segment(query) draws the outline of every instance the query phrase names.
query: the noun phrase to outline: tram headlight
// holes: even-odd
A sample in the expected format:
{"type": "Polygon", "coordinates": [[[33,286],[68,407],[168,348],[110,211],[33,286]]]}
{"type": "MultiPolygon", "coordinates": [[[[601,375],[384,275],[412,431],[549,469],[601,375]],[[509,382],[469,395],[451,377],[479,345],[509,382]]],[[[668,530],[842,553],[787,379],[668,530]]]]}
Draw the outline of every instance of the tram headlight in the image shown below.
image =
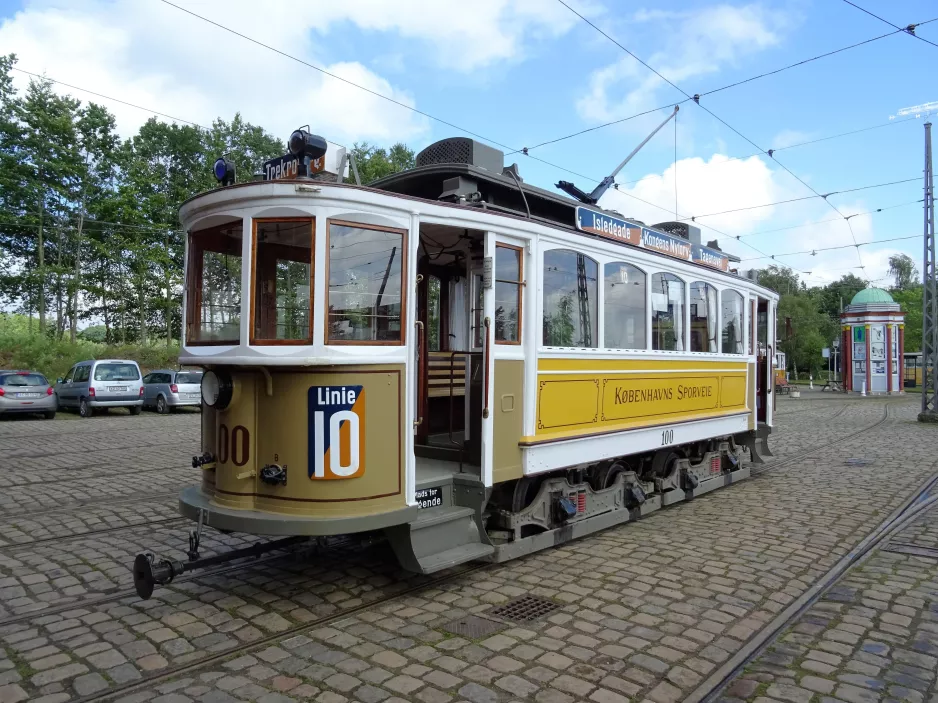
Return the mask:
{"type": "Polygon", "coordinates": [[[296,156],[304,156],[308,157],[312,160],[318,159],[326,153],[327,149],[327,143],[325,139],[320,136],[310,134],[306,129],[298,129],[293,132],[290,137],[288,143],[288,148],[290,152],[296,156]]]}
{"type": "Polygon", "coordinates": [[[201,394],[203,402],[209,407],[219,410],[223,410],[228,407],[232,399],[233,391],[234,387],[232,378],[227,372],[221,371],[207,371],[203,376],[201,384],[201,394]]]}
{"type": "Polygon", "coordinates": [[[234,163],[222,157],[216,160],[213,167],[213,173],[218,181],[223,185],[232,185],[235,181],[235,167],[234,163]]]}

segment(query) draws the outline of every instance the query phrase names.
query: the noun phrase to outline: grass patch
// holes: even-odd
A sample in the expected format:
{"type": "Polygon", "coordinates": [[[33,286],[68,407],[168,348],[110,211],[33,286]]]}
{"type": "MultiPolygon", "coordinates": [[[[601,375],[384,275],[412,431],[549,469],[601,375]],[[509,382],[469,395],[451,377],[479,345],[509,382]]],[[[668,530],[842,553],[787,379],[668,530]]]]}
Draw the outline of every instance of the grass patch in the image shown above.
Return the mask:
{"type": "Polygon", "coordinates": [[[75,363],[92,359],[117,358],[135,360],[144,372],[160,368],[178,368],[179,345],[168,346],[164,342],[151,345],[109,345],[80,340],[73,344],[66,339],[60,340],[39,336],[38,332],[32,335],[9,324],[0,315],[0,369],[26,369],[41,372],[53,383],[57,377],[63,377],[75,363]]]}

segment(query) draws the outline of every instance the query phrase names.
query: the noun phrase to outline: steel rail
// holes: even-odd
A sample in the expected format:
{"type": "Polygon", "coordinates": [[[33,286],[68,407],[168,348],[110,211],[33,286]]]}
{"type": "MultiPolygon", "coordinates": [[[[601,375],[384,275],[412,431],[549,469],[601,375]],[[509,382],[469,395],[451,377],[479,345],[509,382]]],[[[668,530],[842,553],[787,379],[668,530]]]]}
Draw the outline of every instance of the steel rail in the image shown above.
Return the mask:
{"type": "Polygon", "coordinates": [[[881,523],[813,585],[773,619],[770,623],[747,640],[743,647],[712,674],[684,699],[684,703],[714,703],[721,695],[724,689],[789,626],[799,618],[833,586],[851,570],[865,561],[879,545],[896,532],[906,527],[923,514],[938,504],[938,495],[929,496],[930,491],[938,484],[938,473],[928,479],[881,523]]]}

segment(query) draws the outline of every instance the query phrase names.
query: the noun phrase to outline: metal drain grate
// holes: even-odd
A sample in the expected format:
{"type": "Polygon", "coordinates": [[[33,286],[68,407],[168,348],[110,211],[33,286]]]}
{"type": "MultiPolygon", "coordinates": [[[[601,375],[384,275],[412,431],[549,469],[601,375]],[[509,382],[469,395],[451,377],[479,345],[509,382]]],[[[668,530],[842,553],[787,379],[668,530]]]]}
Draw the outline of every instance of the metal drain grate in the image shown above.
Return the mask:
{"type": "Polygon", "coordinates": [[[489,636],[507,627],[504,623],[491,620],[474,615],[470,615],[452,621],[443,626],[443,629],[450,633],[471,639],[477,639],[489,636]]]}
{"type": "Polygon", "coordinates": [[[529,622],[540,618],[558,609],[559,605],[549,600],[529,595],[525,595],[498,606],[489,611],[490,615],[517,622],[529,622]]]}

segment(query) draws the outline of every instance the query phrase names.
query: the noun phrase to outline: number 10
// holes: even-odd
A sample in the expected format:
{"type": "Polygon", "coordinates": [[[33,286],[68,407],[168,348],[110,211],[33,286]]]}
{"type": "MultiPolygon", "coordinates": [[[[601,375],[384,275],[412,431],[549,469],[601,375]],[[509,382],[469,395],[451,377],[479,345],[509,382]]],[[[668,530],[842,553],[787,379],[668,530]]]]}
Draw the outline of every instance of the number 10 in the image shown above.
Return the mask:
{"type": "MultiPolygon", "coordinates": [[[[335,478],[345,478],[353,476],[357,473],[360,467],[360,424],[359,416],[351,410],[343,410],[332,413],[329,423],[329,442],[330,452],[329,471],[335,478]],[[340,430],[342,421],[348,422],[350,439],[349,446],[349,462],[346,466],[341,464],[340,430]]],[[[325,419],[323,411],[315,411],[314,416],[314,439],[317,450],[315,460],[314,478],[326,478],[325,455],[325,419]]]]}

